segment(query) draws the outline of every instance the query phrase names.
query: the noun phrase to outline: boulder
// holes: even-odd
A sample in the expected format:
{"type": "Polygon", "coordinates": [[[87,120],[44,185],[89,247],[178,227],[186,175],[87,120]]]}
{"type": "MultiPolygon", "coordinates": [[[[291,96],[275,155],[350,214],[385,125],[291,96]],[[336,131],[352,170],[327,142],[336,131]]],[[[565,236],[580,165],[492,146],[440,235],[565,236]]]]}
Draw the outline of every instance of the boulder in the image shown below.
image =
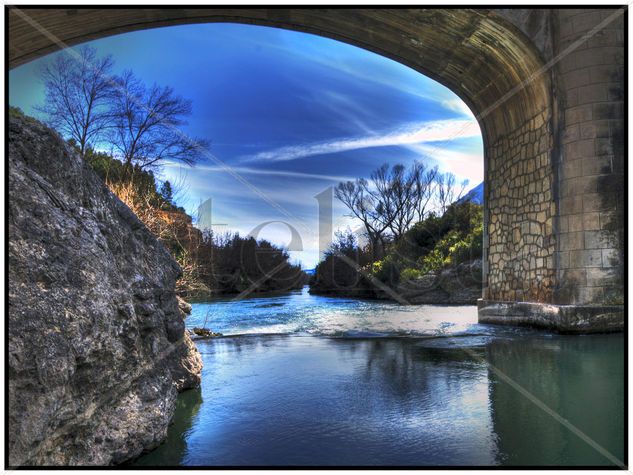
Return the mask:
{"type": "Polygon", "coordinates": [[[461,305],[476,304],[482,293],[482,260],[474,260],[443,269],[440,273],[430,273],[413,280],[399,282],[397,292],[410,304],[446,304],[461,305]]]}
{"type": "Polygon", "coordinates": [[[174,412],[177,392],[200,384],[201,358],[184,328],[184,315],[175,293],[175,282],[182,271],[165,248],[120,200],[110,192],[93,170],[52,130],[31,119],[12,117],[9,124],[9,262],[8,366],[9,374],[8,435],[10,466],[105,465],[122,463],[161,443],[174,412]]]}

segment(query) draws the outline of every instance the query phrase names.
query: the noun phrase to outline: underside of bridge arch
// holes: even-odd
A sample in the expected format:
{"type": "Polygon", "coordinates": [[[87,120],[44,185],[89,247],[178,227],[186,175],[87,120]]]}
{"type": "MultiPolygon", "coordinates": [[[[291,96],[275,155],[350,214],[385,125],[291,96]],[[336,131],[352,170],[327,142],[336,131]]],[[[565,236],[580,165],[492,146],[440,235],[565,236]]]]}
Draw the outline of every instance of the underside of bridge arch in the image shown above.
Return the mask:
{"type": "Polygon", "coordinates": [[[615,186],[623,186],[623,45],[624,15],[612,15],[617,10],[488,10],[476,9],[170,8],[46,9],[10,7],[8,18],[10,68],[64,47],[123,32],[188,23],[234,22],[273,26],[316,34],[353,44],[398,61],[442,83],[461,97],[476,114],[483,134],[485,166],[484,290],[480,304],[480,321],[537,324],[569,331],[608,330],[621,328],[623,317],[622,205],[610,194],[615,186]],[[597,34],[587,35],[606,22],[597,34]]]}

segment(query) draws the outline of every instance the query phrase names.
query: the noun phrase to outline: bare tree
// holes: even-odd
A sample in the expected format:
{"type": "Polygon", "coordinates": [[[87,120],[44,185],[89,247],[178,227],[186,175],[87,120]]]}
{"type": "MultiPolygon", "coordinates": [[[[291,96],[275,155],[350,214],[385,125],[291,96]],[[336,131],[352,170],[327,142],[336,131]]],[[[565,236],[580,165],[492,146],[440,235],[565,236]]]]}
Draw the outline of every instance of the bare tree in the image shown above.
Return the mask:
{"type": "Polygon", "coordinates": [[[111,78],[111,71],[114,63],[110,55],[99,58],[95,49],[89,46],[83,46],[78,51],[78,55],[71,56],[67,51],[61,53],[49,64],[42,69],[42,78],[45,88],[45,104],[37,109],[45,115],[46,120],[50,125],[68,138],[76,142],[83,157],[87,147],[95,144],[103,135],[112,118],[108,106],[113,97],[114,84],[111,78]]]}
{"type": "Polygon", "coordinates": [[[438,174],[436,178],[437,190],[436,195],[439,211],[444,214],[449,205],[460,199],[465,189],[468,184],[468,180],[463,180],[460,184],[456,184],[456,178],[454,174],[448,172],[444,174],[438,174]]]}
{"type": "Polygon", "coordinates": [[[437,166],[429,169],[424,164],[420,164],[421,168],[416,178],[417,178],[415,185],[416,191],[417,206],[416,211],[416,217],[417,221],[421,221],[427,218],[432,198],[436,190],[436,181],[439,174],[437,166]]]}
{"type": "Polygon", "coordinates": [[[385,241],[384,234],[390,223],[385,222],[384,213],[384,203],[379,200],[376,192],[370,190],[370,185],[368,181],[361,178],[354,181],[340,182],[335,189],[335,196],[350,210],[351,215],[359,219],[363,224],[370,242],[374,261],[379,259],[383,256],[385,241]]]}
{"type": "Polygon", "coordinates": [[[386,211],[390,214],[386,218],[390,223],[389,228],[393,235],[395,241],[398,241],[411,226],[416,218],[423,219],[426,213],[426,208],[432,195],[434,180],[437,174],[437,168],[427,170],[426,164],[416,161],[408,170],[402,165],[394,165],[388,177],[385,193],[391,195],[388,201],[392,206],[386,211]]]}
{"type": "Polygon", "coordinates": [[[125,71],[119,79],[113,107],[114,125],[110,140],[123,162],[127,165],[135,164],[143,169],[155,166],[165,159],[169,159],[191,165],[195,164],[208,146],[207,140],[191,139],[178,129],[186,123],[183,118],[191,114],[191,102],[175,94],[171,87],[161,87],[155,84],[148,88],[130,71],[125,71]]]}
{"type": "Polygon", "coordinates": [[[335,190],[335,196],[351,210],[351,215],[361,220],[365,228],[375,258],[380,258],[383,253],[388,236],[397,241],[409,228],[415,218],[419,205],[419,186],[424,180],[423,176],[426,167],[416,161],[409,169],[399,163],[390,167],[387,163],[373,171],[370,176],[370,180],[360,179],[339,184],[335,190]]]}
{"type": "Polygon", "coordinates": [[[467,182],[462,182],[459,190],[454,174],[439,174],[437,167],[429,168],[424,164],[416,161],[408,168],[400,164],[390,167],[387,163],[372,172],[369,180],[361,179],[339,183],[335,190],[335,195],[351,212],[351,216],[358,218],[363,224],[371,245],[375,260],[381,258],[384,252],[386,242],[390,238],[397,242],[416,220],[421,221],[427,217],[433,199],[443,214],[450,204],[461,197],[467,182]]]}

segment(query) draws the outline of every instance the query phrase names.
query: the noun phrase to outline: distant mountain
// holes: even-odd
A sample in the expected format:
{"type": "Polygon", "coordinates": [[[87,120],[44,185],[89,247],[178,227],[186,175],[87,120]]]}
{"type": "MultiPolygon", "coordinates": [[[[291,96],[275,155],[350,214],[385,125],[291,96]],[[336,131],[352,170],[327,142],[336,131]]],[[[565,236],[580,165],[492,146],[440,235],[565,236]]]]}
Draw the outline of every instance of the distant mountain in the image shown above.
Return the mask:
{"type": "Polygon", "coordinates": [[[483,203],[483,198],[484,186],[483,182],[472,189],[456,202],[460,203],[467,202],[471,202],[475,204],[482,205],[483,203]]]}

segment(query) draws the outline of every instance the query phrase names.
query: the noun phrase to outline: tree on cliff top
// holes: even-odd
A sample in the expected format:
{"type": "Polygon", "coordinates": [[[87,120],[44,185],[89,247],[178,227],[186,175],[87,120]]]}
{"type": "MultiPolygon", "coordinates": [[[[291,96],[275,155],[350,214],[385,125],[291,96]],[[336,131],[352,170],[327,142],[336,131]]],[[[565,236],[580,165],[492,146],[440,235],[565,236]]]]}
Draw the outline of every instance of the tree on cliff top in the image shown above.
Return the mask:
{"type": "Polygon", "coordinates": [[[126,165],[138,165],[143,169],[152,167],[167,159],[178,161],[191,165],[198,161],[208,146],[207,140],[191,139],[178,128],[186,123],[183,118],[191,114],[191,102],[177,95],[171,87],[162,87],[155,84],[148,88],[130,71],[125,71],[118,80],[118,84],[112,108],[114,123],[109,140],[126,165]]]}
{"type": "Polygon", "coordinates": [[[90,145],[94,145],[103,135],[112,118],[109,106],[114,94],[114,82],[111,77],[111,71],[114,63],[110,55],[99,59],[95,49],[89,46],[83,46],[74,53],[62,52],[49,64],[42,69],[42,78],[45,88],[45,104],[36,110],[44,114],[46,122],[65,136],[74,140],[83,156],[90,145]]]}

